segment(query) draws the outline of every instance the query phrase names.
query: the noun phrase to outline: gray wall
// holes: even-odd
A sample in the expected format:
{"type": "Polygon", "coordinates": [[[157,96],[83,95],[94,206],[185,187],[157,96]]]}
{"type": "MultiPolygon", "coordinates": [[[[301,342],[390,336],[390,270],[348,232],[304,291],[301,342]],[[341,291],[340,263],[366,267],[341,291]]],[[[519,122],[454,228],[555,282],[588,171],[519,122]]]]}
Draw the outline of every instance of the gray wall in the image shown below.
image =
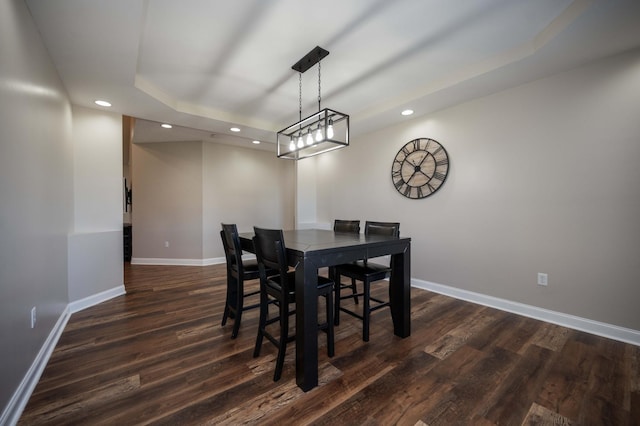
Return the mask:
{"type": "Polygon", "coordinates": [[[73,153],[71,139],[72,116],[68,98],[23,2],[18,0],[0,1],[0,275],[0,407],[6,406],[68,302],[67,275],[67,236],[73,225],[73,153]],[[35,306],[37,310],[37,321],[34,329],[30,328],[30,309],[35,306]]]}
{"type": "Polygon", "coordinates": [[[0,407],[4,407],[0,423],[14,420],[34,385],[47,354],[70,312],[123,292],[122,217],[122,122],[120,115],[78,107],[73,107],[24,4],[21,0],[0,1],[0,173],[0,314],[0,407]],[[31,329],[30,311],[36,307],[36,325],[31,329]]]}
{"type": "Polygon", "coordinates": [[[119,286],[123,289],[123,243],[122,214],[123,208],[122,155],[122,115],[76,106],[72,106],[73,119],[72,136],[74,155],[74,228],[68,239],[69,275],[68,285],[70,302],[78,301],[119,286]]]}
{"type": "Polygon", "coordinates": [[[223,257],[224,253],[219,235],[221,223],[236,223],[240,232],[253,230],[254,225],[266,227],[292,229],[294,225],[295,187],[295,162],[281,160],[272,152],[212,143],[203,143],[203,253],[205,259],[223,257]]]}
{"type": "Polygon", "coordinates": [[[172,259],[202,259],[202,142],[167,142],[158,143],[134,144],[132,148],[132,206],[133,258],[172,259]],[[165,247],[165,241],[170,245],[165,247]]]}
{"type": "Polygon", "coordinates": [[[240,231],[250,231],[255,224],[268,227],[293,228],[295,174],[293,162],[278,160],[272,152],[197,141],[148,143],[134,144],[132,150],[132,172],[133,198],[132,218],[133,230],[133,263],[201,264],[223,259],[224,255],[219,235],[221,222],[236,223],[240,231]]]}
{"type": "Polygon", "coordinates": [[[640,115],[640,50],[635,51],[476,100],[352,140],[352,147],[317,157],[315,164],[300,160],[299,167],[316,168],[317,194],[316,221],[322,223],[338,218],[400,221],[401,234],[412,237],[412,278],[466,290],[640,331],[640,260],[640,115]],[[447,181],[435,195],[421,200],[410,200],[398,194],[391,182],[390,173],[393,157],[405,143],[420,136],[438,139],[449,152],[451,167],[447,181]],[[537,272],[548,272],[548,287],[537,286],[537,272]]]}

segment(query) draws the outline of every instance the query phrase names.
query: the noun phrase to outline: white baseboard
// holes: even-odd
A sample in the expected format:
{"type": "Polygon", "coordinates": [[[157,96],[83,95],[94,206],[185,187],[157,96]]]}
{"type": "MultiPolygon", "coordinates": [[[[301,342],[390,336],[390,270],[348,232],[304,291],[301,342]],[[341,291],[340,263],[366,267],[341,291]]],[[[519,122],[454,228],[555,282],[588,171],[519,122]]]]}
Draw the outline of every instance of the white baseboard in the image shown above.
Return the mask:
{"type": "Polygon", "coordinates": [[[51,355],[68,321],[71,314],[68,305],[55,324],[26,374],[0,417],[0,425],[16,425],[46,366],[51,355]]]}
{"type": "MultiPolygon", "coordinates": [[[[221,264],[225,263],[226,261],[225,257],[217,257],[219,258],[196,259],[182,259],[160,258],[131,258],[131,265],[153,265],[176,266],[207,266],[221,264]]],[[[241,257],[245,260],[255,259],[255,254],[245,254],[241,257]]]]}
{"type": "Polygon", "coordinates": [[[634,345],[640,346],[640,331],[588,319],[512,301],[439,284],[421,280],[413,279],[411,281],[413,287],[419,288],[478,304],[517,314],[555,324],[634,345]]]}
{"type": "Polygon", "coordinates": [[[155,265],[178,266],[206,266],[218,264],[226,262],[226,258],[222,257],[220,258],[196,259],[183,259],[161,258],[131,258],[131,265],[155,265]]]}
{"type": "Polygon", "coordinates": [[[126,291],[124,285],[121,285],[110,289],[73,302],[69,303],[68,308],[71,314],[72,314],[87,308],[103,302],[118,296],[126,294],[126,291]]]}
{"type": "Polygon", "coordinates": [[[296,230],[315,229],[332,230],[333,228],[333,223],[325,222],[301,222],[296,224],[296,230]]]}

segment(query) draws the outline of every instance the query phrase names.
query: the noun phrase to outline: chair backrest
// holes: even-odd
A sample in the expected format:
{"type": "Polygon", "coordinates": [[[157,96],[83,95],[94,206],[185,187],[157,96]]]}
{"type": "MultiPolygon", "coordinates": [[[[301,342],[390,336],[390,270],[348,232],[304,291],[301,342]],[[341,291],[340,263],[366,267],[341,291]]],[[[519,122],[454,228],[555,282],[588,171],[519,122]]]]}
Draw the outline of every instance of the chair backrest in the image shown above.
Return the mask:
{"type": "Polygon", "coordinates": [[[236,224],[224,224],[223,222],[221,232],[220,232],[227,262],[227,267],[234,272],[237,271],[239,275],[244,273],[242,259],[242,250],[236,224]]]}
{"type": "Polygon", "coordinates": [[[266,270],[270,269],[278,271],[280,278],[279,283],[286,294],[292,288],[287,281],[287,275],[288,267],[283,232],[281,229],[269,229],[259,228],[254,226],[254,231],[255,235],[253,241],[260,273],[261,279],[266,279],[266,270]]]}
{"type": "Polygon", "coordinates": [[[333,227],[334,232],[356,233],[360,233],[360,220],[344,220],[336,219],[334,222],[334,229],[333,227]]]}
{"type": "Polygon", "coordinates": [[[394,222],[382,222],[366,221],[365,226],[365,235],[385,235],[390,236],[399,237],[399,231],[400,223],[394,222]]]}

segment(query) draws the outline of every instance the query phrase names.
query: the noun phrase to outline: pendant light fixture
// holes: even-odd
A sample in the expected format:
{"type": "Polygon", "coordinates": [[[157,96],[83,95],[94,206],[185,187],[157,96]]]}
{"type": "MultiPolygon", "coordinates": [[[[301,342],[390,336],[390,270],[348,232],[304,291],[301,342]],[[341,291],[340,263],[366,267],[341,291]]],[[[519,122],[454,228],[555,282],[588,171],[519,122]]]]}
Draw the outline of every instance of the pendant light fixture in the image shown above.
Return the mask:
{"type": "Polygon", "coordinates": [[[277,154],[279,158],[298,160],[341,148],[349,145],[349,116],[345,114],[326,108],[321,110],[321,60],[330,53],[326,50],[317,46],[295,64],[291,68],[299,73],[299,121],[278,132],[277,137],[277,154]],[[302,119],[302,74],[316,64],[318,65],[318,112],[302,119]]]}

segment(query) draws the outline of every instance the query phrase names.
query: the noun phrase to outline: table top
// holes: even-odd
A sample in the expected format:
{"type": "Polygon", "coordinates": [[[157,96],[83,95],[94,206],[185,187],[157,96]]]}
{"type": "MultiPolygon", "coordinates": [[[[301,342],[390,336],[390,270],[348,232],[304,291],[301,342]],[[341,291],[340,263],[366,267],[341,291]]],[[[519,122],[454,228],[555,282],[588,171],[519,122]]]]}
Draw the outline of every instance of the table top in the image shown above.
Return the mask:
{"type": "MultiPolygon", "coordinates": [[[[352,247],[361,247],[364,245],[370,247],[374,247],[378,245],[387,245],[391,242],[409,243],[411,239],[407,237],[399,237],[376,235],[371,235],[367,236],[363,234],[345,233],[335,232],[331,230],[309,229],[302,230],[284,230],[283,233],[285,240],[286,249],[304,253],[330,251],[352,247]]],[[[253,239],[254,233],[252,232],[239,233],[240,238],[249,239],[253,239]]]]}

